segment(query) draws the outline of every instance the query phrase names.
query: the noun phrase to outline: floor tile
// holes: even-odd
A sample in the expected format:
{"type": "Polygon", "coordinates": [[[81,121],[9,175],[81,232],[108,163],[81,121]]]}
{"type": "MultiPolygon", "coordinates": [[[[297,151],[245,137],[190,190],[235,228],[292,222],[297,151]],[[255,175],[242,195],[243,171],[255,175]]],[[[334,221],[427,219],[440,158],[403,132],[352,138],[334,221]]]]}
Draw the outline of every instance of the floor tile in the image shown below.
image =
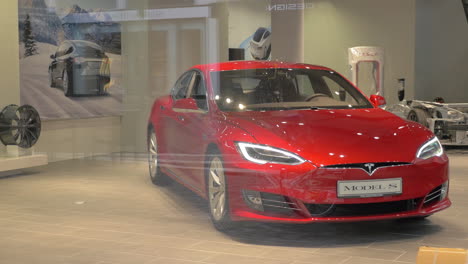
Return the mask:
{"type": "Polygon", "coordinates": [[[417,252],[420,246],[450,247],[468,248],[468,231],[463,220],[468,218],[468,166],[465,161],[468,157],[466,153],[450,154],[451,164],[451,198],[454,204],[451,208],[421,221],[380,221],[361,223],[319,223],[304,225],[245,223],[235,230],[228,232],[218,232],[210,223],[206,202],[187,189],[175,183],[165,187],[157,187],[151,184],[147,171],[147,164],[141,160],[117,161],[111,158],[97,160],[89,159],[59,162],[28,170],[25,175],[0,179],[0,263],[109,264],[129,263],[158,264],[228,264],[233,263],[304,264],[308,263],[321,264],[407,264],[416,262],[417,252]]]}

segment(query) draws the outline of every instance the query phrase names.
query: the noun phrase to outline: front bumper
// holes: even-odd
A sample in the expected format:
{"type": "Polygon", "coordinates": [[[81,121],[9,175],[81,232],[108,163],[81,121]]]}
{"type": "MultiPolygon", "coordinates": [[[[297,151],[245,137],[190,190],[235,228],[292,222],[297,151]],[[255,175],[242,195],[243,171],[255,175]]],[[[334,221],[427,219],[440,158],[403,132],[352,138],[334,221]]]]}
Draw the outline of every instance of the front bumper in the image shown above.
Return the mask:
{"type": "Polygon", "coordinates": [[[450,207],[451,201],[447,198],[434,205],[426,208],[421,208],[416,210],[397,213],[375,215],[359,216],[337,217],[307,217],[304,213],[304,217],[288,217],[288,216],[261,214],[244,210],[239,210],[235,211],[234,215],[231,215],[232,220],[237,221],[252,221],[252,220],[264,222],[284,222],[299,223],[322,222],[345,222],[368,221],[372,221],[393,219],[417,217],[421,217],[430,215],[450,207]]]}
{"type": "Polygon", "coordinates": [[[230,167],[226,171],[229,190],[231,217],[233,221],[247,221],[252,220],[259,221],[292,222],[302,223],[311,222],[331,222],[364,221],[426,216],[447,208],[452,204],[447,195],[442,199],[430,199],[437,195],[438,188],[448,181],[448,158],[445,155],[428,160],[420,161],[405,166],[382,168],[371,176],[361,169],[334,169],[318,168],[308,162],[299,166],[269,165],[255,165],[244,162],[230,162],[230,167]],[[338,198],[337,191],[337,182],[344,180],[361,180],[398,178],[402,178],[403,185],[402,194],[389,196],[362,198],[338,198]],[[247,202],[243,194],[245,190],[253,190],[269,196],[265,200],[278,206],[271,207],[265,206],[263,211],[253,209],[247,202]],[[279,197],[280,203],[271,197],[279,197]]]}

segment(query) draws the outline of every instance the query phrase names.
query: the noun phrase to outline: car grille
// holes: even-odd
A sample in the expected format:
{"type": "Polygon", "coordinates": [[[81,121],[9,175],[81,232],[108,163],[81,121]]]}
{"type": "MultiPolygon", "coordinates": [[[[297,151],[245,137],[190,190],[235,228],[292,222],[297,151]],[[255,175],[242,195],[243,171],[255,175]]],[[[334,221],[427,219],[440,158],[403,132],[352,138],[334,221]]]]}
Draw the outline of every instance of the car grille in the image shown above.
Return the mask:
{"type": "Polygon", "coordinates": [[[371,174],[377,170],[382,168],[391,167],[404,166],[411,165],[411,163],[403,162],[382,162],[378,163],[361,163],[343,164],[339,164],[323,166],[322,168],[329,169],[361,169],[365,171],[370,174],[371,174]]]}
{"type": "Polygon", "coordinates": [[[363,216],[369,216],[385,214],[389,214],[409,211],[417,209],[422,199],[421,197],[417,199],[403,200],[399,201],[389,202],[376,203],[356,204],[305,204],[306,207],[311,215],[315,217],[340,217],[363,216]]]}
{"type": "Polygon", "coordinates": [[[438,187],[432,190],[425,198],[423,204],[424,207],[429,206],[435,203],[440,201],[440,198],[442,194],[442,186],[438,186],[438,187]]]}

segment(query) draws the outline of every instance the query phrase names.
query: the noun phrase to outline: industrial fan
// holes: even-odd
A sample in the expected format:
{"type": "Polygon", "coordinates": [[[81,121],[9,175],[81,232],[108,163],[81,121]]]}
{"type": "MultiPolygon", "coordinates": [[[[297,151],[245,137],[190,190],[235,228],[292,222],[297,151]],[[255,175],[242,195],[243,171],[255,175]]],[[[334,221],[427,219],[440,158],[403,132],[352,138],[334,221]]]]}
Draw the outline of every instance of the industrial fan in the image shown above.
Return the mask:
{"type": "Polygon", "coordinates": [[[5,145],[16,145],[22,148],[30,148],[38,141],[41,131],[41,122],[40,117],[36,109],[29,105],[17,106],[19,105],[7,105],[0,113],[0,141],[5,145]]]}

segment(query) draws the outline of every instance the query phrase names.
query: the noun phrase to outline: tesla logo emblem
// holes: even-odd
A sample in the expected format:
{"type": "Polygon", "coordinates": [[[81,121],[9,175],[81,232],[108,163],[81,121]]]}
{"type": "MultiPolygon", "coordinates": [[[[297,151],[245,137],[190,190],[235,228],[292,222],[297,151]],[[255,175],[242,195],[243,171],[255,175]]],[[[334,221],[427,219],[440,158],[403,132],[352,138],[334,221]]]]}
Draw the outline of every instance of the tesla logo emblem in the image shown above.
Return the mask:
{"type": "Polygon", "coordinates": [[[367,172],[371,175],[374,170],[375,164],[373,163],[368,163],[363,165],[367,168],[367,172]]]}

